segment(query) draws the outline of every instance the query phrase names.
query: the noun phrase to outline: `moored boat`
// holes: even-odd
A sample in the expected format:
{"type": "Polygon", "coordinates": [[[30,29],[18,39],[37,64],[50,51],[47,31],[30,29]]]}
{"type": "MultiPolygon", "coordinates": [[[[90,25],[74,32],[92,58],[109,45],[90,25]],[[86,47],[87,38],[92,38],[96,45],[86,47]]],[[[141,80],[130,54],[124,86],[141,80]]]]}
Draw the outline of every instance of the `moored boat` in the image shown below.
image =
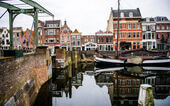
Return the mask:
{"type": "MultiPolygon", "coordinates": [[[[96,57],[94,59],[96,63],[97,66],[102,67],[122,66],[170,66],[170,58],[164,58],[148,59],[143,59],[142,62],[140,58],[138,59],[134,58],[135,61],[131,62],[132,61],[128,61],[128,59],[124,60],[114,59],[108,59],[96,57]],[[139,62],[140,59],[141,62],[139,62]],[[137,59],[138,61],[136,61],[137,59]]],[[[133,60],[132,58],[131,60],[133,60]]]]}

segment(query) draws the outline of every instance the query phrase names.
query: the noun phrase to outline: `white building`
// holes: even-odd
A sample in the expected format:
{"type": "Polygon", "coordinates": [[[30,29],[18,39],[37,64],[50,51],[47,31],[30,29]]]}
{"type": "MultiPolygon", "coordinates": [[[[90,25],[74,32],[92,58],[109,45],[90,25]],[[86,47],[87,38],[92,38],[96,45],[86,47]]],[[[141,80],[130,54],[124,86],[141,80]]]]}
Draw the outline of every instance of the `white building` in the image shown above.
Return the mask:
{"type": "Polygon", "coordinates": [[[154,18],[143,18],[142,21],[142,42],[143,48],[148,49],[146,50],[151,50],[155,48],[157,48],[156,39],[155,27],[156,23],[155,24],[154,18]]]}
{"type": "Polygon", "coordinates": [[[0,28],[0,37],[1,43],[0,44],[3,50],[6,50],[10,49],[10,36],[9,32],[7,28],[0,28]]]}

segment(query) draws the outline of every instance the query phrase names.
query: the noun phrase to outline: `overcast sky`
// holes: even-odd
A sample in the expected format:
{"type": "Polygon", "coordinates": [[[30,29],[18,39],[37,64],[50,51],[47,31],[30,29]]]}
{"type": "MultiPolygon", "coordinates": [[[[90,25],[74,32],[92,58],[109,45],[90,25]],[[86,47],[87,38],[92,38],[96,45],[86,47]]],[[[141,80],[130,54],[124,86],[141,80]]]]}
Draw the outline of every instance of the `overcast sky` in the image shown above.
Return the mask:
{"type": "MultiPolygon", "coordinates": [[[[35,1],[47,9],[52,13],[55,15],[55,19],[58,20],[58,19],[62,21],[63,24],[65,19],[73,32],[76,27],[81,33],[85,34],[93,34],[100,29],[106,31],[107,21],[110,15],[111,7],[114,9],[117,9],[117,1],[119,0],[33,0],[35,1]]],[[[170,7],[169,9],[170,4],[170,0],[120,0],[120,9],[131,9],[140,8],[141,13],[143,18],[144,17],[167,16],[170,20],[170,7]]],[[[25,15],[20,14],[22,15],[17,16],[15,20],[14,21],[14,26],[17,27],[15,26],[20,27],[18,26],[24,27],[24,31],[27,28],[31,28],[32,21],[32,17],[25,15]]],[[[8,14],[5,14],[0,20],[0,27],[6,27],[8,28],[9,21],[8,14]]],[[[39,17],[40,20],[48,20],[52,19],[51,17],[43,14],[43,17],[39,17]]],[[[0,7],[0,16],[7,10],[5,9],[0,7]]],[[[17,1],[20,1],[18,0],[13,0],[9,2],[12,3],[22,3],[17,1]]]]}

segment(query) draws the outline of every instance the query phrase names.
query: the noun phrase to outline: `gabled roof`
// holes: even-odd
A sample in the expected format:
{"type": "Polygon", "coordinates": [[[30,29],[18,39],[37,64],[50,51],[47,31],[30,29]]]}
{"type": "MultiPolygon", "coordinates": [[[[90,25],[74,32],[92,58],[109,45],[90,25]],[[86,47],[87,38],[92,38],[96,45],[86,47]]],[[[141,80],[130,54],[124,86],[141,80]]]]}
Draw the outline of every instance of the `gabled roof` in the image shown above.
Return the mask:
{"type": "MultiPolygon", "coordinates": [[[[129,13],[133,13],[133,17],[132,18],[136,17],[135,18],[139,17],[140,19],[141,15],[139,8],[135,9],[124,9],[120,10],[119,18],[120,17],[121,18],[120,14],[123,13],[124,13],[124,18],[130,18],[132,17],[129,17],[129,13]]],[[[117,18],[118,16],[118,10],[112,10],[113,16],[113,18],[117,18]]]]}
{"type": "Polygon", "coordinates": [[[75,29],[73,33],[79,33],[77,29],[75,29]]]}

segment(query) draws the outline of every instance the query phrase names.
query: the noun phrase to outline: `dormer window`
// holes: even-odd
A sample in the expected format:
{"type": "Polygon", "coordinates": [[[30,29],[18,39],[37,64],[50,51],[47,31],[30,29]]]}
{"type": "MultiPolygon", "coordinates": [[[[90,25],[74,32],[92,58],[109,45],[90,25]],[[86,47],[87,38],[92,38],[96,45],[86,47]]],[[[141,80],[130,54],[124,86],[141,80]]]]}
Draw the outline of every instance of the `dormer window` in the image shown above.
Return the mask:
{"type": "Polygon", "coordinates": [[[146,18],[146,22],[150,22],[150,18],[146,18]]]}
{"type": "Polygon", "coordinates": [[[124,13],[122,11],[120,15],[122,16],[120,17],[124,17],[124,13]]]}
{"type": "Polygon", "coordinates": [[[129,17],[133,17],[133,12],[130,12],[129,15],[129,17]]]}

